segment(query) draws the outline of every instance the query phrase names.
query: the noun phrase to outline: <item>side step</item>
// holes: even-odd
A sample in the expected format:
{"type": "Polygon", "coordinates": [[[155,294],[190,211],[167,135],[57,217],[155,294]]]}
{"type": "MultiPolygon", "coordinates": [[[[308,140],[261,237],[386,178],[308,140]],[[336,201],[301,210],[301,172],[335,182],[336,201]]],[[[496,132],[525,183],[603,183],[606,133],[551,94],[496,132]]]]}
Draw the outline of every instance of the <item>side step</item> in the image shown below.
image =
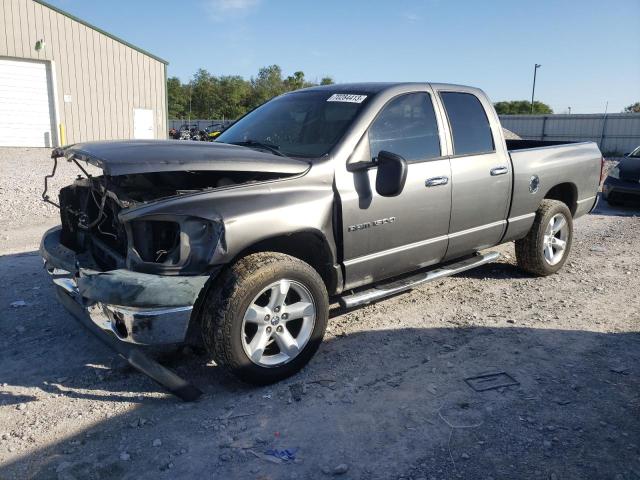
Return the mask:
{"type": "Polygon", "coordinates": [[[370,303],[376,300],[407,290],[411,289],[419,285],[445,277],[451,276],[456,274],[497,260],[501,255],[497,252],[488,252],[484,254],[477,254],[471,257],[449,265],[388,283],[377,285],[369,289],[365,290],[345,296],[339,297],[339,304],[344,308],[351,308],[370,303]]]}

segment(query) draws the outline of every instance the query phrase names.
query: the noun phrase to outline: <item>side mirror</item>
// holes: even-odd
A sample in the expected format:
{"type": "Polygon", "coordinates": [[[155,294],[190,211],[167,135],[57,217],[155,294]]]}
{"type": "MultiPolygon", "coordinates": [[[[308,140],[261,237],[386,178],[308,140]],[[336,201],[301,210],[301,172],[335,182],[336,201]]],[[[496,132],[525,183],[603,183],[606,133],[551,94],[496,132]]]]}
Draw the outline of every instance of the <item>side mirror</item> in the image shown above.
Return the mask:
{"type": "Polygon", "coordinates": [[[391,197],[399,195],[403,190],[406,180],[408,168],[406,160],[402,157],[387,151],[379,151],[376,163],[377,165],[376,190],[379,195],[386,197],[391,197]]]}

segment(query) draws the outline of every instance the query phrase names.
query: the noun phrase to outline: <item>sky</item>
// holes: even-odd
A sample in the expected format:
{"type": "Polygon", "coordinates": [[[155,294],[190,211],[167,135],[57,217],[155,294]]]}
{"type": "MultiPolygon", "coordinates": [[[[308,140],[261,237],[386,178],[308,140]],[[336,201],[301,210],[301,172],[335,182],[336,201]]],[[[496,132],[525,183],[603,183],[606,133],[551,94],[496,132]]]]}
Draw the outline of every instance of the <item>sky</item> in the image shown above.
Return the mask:
{"type": "Polygon", "coordinates": [[[338,83],[366,81],[420,81],[464,84],[482,88],[493,101],[530,99],[534,64],[541,64],[537,76],[535,98],[548,104],[559,113],[602,113],[608,103],[608,112],[620,112],[624,107],[640,100],[640,0],[395,0],[391,1],[341,0],[113,0],[96,2],[83,0],[48,0],[52,4],[169,61],[168,74],[188,82],[197,69],[203,68],[216,75],[240,75],[248,79],[263,66],[279,64],[286,75],[302,69],[307,79],[314,81],[328,75],[338,83]]]}

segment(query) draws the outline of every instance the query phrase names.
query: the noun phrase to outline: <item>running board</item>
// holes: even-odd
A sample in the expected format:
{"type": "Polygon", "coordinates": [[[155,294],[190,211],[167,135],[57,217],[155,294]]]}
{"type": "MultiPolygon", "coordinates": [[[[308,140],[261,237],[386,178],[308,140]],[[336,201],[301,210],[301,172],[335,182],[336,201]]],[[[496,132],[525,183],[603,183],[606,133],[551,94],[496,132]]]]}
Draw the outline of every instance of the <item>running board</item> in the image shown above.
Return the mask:
{"type": "Polygon", "coordinates": [[[411,289],[422,284],[453,275],[495,261],[500,257],[500,253],[496,252],[488,252],[484,254],[477,254],[472,257],[466,259],[446,266],[418,274],[392,282],[378,285],[369,289],[349,295],[340,297],[338,300],[342,308],[351,308],[369,303],[388,296],[411,289]]]}

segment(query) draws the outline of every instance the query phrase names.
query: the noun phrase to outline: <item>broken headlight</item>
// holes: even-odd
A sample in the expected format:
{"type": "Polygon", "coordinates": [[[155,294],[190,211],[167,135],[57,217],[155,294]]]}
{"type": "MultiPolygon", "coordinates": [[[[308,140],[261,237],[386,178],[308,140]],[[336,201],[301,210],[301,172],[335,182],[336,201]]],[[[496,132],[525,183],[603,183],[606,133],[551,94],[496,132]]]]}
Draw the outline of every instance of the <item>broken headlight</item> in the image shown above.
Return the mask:
{"type": "Polygon", "coordinates": [[[223,227],[218,223],[195,217],[175,217],[153,216],[134,220],[128,223],[127,228],[130,241],[127,258],[127,265],[130,269],[147,273],[166,274],[200,274],[207,270],[211,256],[219,244],[223,227]]]}
{"type": "Polygon", "coordinates": [[[142,261],[163,264],[177,264],[180,259],[180,226],[177,222],[167,221],[143,221],[131,221],[131,229],[134,248],[142,261]]]}

